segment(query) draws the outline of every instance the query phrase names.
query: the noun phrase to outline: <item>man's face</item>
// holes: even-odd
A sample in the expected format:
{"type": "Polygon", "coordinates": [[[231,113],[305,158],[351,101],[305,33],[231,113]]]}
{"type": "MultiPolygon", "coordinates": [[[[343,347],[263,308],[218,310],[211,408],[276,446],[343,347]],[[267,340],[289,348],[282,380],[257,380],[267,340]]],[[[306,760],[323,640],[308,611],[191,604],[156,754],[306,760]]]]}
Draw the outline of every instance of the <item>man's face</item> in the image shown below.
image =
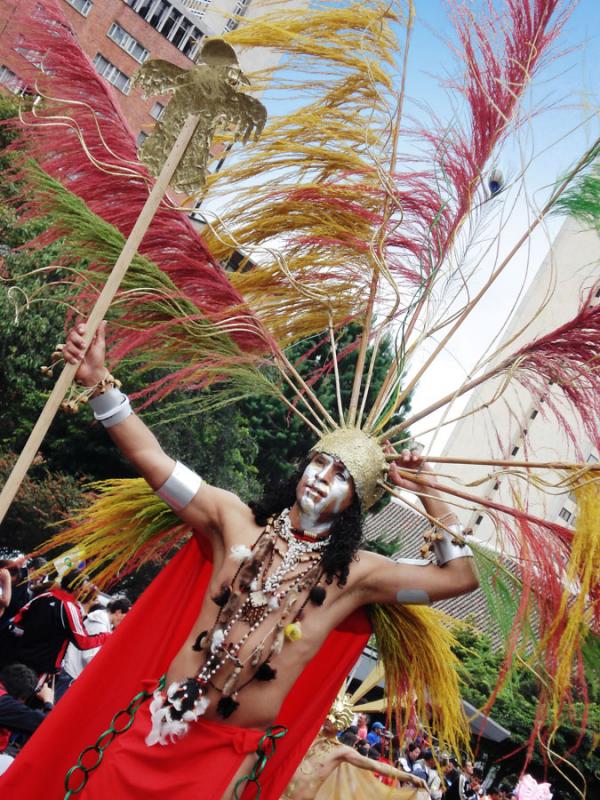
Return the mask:
{"type": "Polygon", "coordinates": [[[307,466],[298,484],[296,492],[296,498],[302,512],[321,521],[331,518],[347,509],[352,502],[354,489],[350,474],[342,462],[325,453],[316,453],[307,466]]]}
{"type": "Polygon", "coordinates": [[[464,771],[467,775],[472,776],[473,772],[473,763],[470,761],[466,761],[464,765],[464,771]]]}
{"type": "Polygon", "coordinates": [[[115,630],[125,617],[125,613],[121,610],[117,610],[109,615],[112,628],[115,630]]]}
{"type": "Polygon", "coordinates": [[[333,737],[331,736],[336,736],[339,731],[338,727],[328,718],[326,718],[322,726],[322,733],[326,736],[333,737]]]}

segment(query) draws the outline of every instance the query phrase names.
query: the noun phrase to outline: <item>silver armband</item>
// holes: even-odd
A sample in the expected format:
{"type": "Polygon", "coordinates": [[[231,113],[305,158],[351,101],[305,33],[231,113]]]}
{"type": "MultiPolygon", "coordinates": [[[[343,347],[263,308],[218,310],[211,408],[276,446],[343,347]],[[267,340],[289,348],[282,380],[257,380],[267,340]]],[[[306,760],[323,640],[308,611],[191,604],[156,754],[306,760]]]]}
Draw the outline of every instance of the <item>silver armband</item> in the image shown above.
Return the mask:
{"type": "Polygon", "coordinates": [[[111,388],[101,394],[89,400],[89,404],[93,410],[95,419],[101,423],[106,428],[110,428],[121,422],[133,413],[130,403],[129,398],[117,388],[111,388]]]}
{"type": "Polygon", "coordinates": [[[189,504],[202,485],[202,478],[194,472],[178,461],[177,461],[170,475],[163,485],[155,493],[170,506],[176,512],[181,510],[189,504]]]}
{"type": "MultiPolygon", "coordinates": [[[[421,589],[408,588],[399,590],[396,594],[396,603],[404,605],[431,605],[431,600],[427,591],[421,589]]],[[[425,559],[401,558],[396,560],[397,563],[410,566],[425,567],[430,565],[429,561],[425,559]]]]}
{"type": "Polygon", "coordinates": [[[438,565],[442,566],[454,559],[465,557],[473,557],[473,553],[470,547],[463,541],[457,540],[454,535],[464,536],[462,526],[458,524],[452,524],[447,526],[448,530],[437,528],[437,535],[433,541],[433,550],[438,565]]]}

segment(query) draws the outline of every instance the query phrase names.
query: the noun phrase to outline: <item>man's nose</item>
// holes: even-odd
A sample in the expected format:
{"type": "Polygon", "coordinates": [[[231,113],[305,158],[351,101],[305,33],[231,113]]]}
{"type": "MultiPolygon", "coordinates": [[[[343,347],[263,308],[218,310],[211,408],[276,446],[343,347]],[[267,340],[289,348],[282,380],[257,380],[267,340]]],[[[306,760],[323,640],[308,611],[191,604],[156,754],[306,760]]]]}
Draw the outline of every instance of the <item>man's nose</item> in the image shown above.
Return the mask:
{"type": "Polygon", "coordinates": [[[328,483],[331,477],[333,469],[333,464],[324,464],[321,468],[317,474],[319,479],[323,481],[328,483]]]}

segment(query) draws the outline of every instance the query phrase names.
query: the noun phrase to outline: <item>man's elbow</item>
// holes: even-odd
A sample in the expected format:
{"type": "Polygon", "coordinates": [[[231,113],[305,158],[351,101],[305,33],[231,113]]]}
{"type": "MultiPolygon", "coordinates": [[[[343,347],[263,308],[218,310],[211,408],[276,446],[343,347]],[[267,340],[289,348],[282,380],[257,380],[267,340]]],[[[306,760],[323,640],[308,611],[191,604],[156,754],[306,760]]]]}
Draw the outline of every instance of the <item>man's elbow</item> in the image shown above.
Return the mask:
{"type": "Polygon", "coordinates": [[[476,568],[473,559],[469,557],[465,557],[453,561],[441,569],[449,569],[454,573],[452,579],[453,596],[468,594],[479,588],[480,583],[476,568]]]}
{"type": "Polygon", "coordinates": [[[464,559],[466,563],[462,581],[463,587],[461,594],[467,594],[472,592],[479,588],[480,584],[479,577],[474,562],[472,558],[464,559]]]}

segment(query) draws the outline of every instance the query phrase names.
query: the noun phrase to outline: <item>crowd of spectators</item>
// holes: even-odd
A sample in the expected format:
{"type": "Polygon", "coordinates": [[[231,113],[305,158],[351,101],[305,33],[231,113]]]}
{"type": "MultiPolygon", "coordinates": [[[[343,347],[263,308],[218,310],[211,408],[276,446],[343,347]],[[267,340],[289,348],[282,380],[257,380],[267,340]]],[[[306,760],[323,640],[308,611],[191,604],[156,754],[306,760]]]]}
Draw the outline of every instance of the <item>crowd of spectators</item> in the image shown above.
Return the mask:
{"type": "MultiPolygon", "coordinates": [[[[367,714],[359,714],[356,723],[340,734],[340,742],[353,747],[362,754],[379,761],[390,764],[425,781],[432,800],[512,800],[514,787],[505,783],[499,784],[492,781],[492,774],[486,779],[482,767],[467,759],[462,761],[449,754],[436,751],[428,741],[426,735],[422,733],[409,742],[402,748],[398,737],[388,730],[383,722],[375,721],[370,724],[367,714]]],[[[390,783],[391,779],[379,776],[384,783],[390,783]]]]}
{"type": "Polygon", "coordinates": [[[8,768],[25,743],[84,669],[128,612],[132,603],[124,596],[108,597],[100,595],[98,590],[81,571],[74,569],[54,581],[49,578],[47,570],[40,572],[45,563],[43,559],[31,559],[27,562],[0,560],[0,775],[8,768]]]}

